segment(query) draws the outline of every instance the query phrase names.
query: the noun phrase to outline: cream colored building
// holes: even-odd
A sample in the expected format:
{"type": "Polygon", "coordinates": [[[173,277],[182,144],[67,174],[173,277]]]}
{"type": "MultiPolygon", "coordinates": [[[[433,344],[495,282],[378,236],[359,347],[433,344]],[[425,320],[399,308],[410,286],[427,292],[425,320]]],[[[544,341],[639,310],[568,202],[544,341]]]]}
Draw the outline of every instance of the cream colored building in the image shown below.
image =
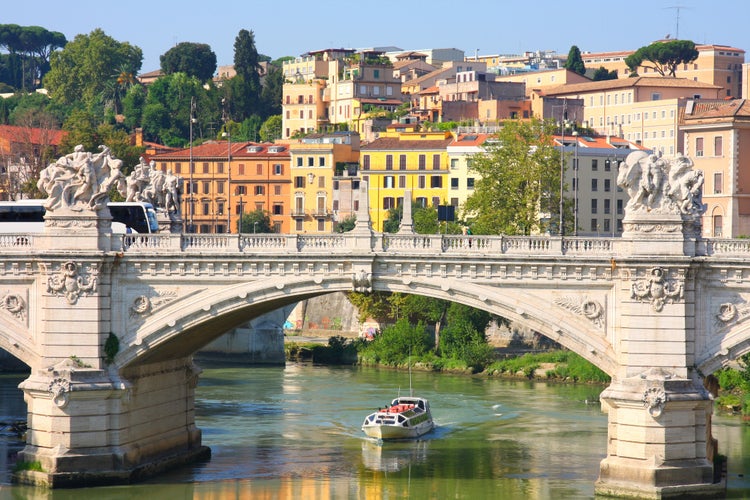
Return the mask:
{"type": "Polygon", "coordinates": [[[447,147],[449,170],[449,174],[447,200],[448,204],[458,208],[462,206],[474,191],[475,182],[479,178],[479,174],[470,170],[471,160],[472,155],[484,152],[483,146],[491,135],[483,133],[468,133],[458,135],[447,147]]]}
{"type": "MultiPolygon", "coordinates": [[[[681,78],[654,78],[638,77],[568,85],[548,89],[543,93],[545,98],[554,97],[558,99],[579,99],[583,101],[583,117],[576,120],[582,126],[602,135],[619,136],[641,144],[649,148],[664,148],[665,154],[679,145],[676,127],[680,98],[718,99],[721,89],[714,85],[681,78]],[[668,128],[670,124],[676,128],[671,137],[668,128]]],[[[538,100],[543,98],[534,94],[531,101],[538,100]]]]}
{"type": "Polygon", "coordinates": [[[563,85],[592,82],[589,78],[564,68],[559,69],[543,70],[539,71],[519,73],[505,76],[503,75],[496,77],[496,81],[516,82],[525,84],[527,97],[534,91],[563,85]]]}
{"type": "MultiPolygon", "coordinates": [[[[692,63],[679,65],[676,70],[675,76],[720,87],[719,97],[741,97],[746,90],[742,85],[742,68],[745,58],[745,50],[729,46],[712,44],[696,44],[698,58],[692,63]]],[[[583,53],[582,58],[587,69],[595,70],[602,67],[610,71],[616,71],[621,79],[629,77],[630,72],[625,63],[625,59],[636,51],[632,50],[613,52],[583,53]]],[[[659,73],[641,67],[638,72],[639,76],[650,77],[660,77],[659,73]]]]}

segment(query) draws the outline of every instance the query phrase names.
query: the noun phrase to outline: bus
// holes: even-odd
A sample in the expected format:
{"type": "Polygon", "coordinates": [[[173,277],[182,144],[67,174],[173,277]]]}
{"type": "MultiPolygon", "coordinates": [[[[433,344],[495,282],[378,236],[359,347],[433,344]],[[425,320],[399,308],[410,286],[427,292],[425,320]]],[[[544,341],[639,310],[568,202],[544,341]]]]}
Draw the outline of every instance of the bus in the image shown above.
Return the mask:
{"type": "MultiPolygon", "coordinates": [[[[44,205],[45,200],[35,199],[27,199],[13,202],[0,202],[0,233],[39,233],[43,231],[45,210],[44,205]]],[[[117,234],[136,233],[156,233],[159,229],[155,211],[152,205],[148,203],[132,202],[111,202],[107,204],[113,219],[112,226],[112,232],[117,234]]]]}

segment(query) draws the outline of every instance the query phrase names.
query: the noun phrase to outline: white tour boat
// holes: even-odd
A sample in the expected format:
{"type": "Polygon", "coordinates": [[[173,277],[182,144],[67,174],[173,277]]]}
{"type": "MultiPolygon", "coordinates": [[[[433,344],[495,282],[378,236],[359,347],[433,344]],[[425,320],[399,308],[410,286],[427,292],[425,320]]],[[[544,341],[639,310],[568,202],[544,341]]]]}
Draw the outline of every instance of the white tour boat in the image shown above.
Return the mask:
{"type": "Polygon", "coordinates": [[[425,434],[434,428],[434,424],[430,410],[429,402],[423,398],[408,396],[395,398],[390,405],[367,416],[361,428],[368,437],[384,440],[416,438],[425,434]]]}

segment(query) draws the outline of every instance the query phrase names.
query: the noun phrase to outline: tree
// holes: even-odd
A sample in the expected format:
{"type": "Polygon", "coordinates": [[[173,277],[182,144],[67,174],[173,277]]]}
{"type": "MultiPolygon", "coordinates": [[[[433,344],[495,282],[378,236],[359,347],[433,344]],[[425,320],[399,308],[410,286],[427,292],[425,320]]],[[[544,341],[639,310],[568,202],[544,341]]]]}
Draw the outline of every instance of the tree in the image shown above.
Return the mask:
{"type": "Polygon", "coordinates": [[[613,80],[618,78],[618,73],[614,70],[610,71],[601,66],[596,70],[594,72],[592,78],[593,81],[613,80]]]}
{"type": "Polygon", "coordinates": [[[238,232],[243,233],[272,233],[273,231],[270,224],[270,219],[268,213],[260,209],[249,212],[243,213],[242,217],[238,222],[238,232]]]}
{"type": "Polygon", "coordinates": [[[42,79],[49,69],[49,59],[51,52],[64,46],[68,42],[61,32],[53,32],[38,26],[21,26],[13,24],[0,25],[0,47],[5,47],[9,53],[6,59],[9,67],[4,76],[4,81],[14,87],[21,89],[37,89],[41,84],[42,79]]]}
{"type": "Polygon", "coordinates": [[[339,233],[344,233],[353,230],[356,224],[356,214],[353,214],[338,222],[334,226],[334,232],[339,233]]]}
{"type": "Polygon", "coordinates": [[[255,44],[253,31],[242,29],[235,40],[234,48],[235,52],[234,59],[234,67],[237,74],[224,85],[225,97],[230,105],[229,112],[232,119],[240,122],[252,115],[261,112],[260,107],[261,100],[260,65],[259,56],[255,44]]]}
{"type": "Polygon", "coordinates": [[[670,40],[655,42],[647,46],[642,47],[625,59],[625,63],[633,74],[637,74],[638,67],[650,68],[663,76],[675,76],[676,70],[679,65],[690,63],[697,59],[699,55],[694,43],[689,40],[670,40]],[[647,62],[651,64],[643,64],[647,62]]]}
{"type": "Polygon", "coordinates": [[[122,70],[135,75],[140,70],[143,56],[141,49],[126,42],[119,42],[108,36],[99,28],[86,35],[78,35],[60,51],[53,52],[50,57],[50,70],[44,78],[44,84],[53,100],[66,105],[80,105],[90,110],[101,110],[107,87],[112,81],[116,81],[122,70]]]}
{"type": "Polygon", "coordinates": [[[282,70],[278,67],[271,65],[264,81],[260,97],[262,107],[263,117],[266,118],[275,115],[280,115],[282,111],[283,90],[284,78],[282,70]]]}
{"type": "Polygon", "coordinates": [[[586,68],[583,60],[581,54],[580,50],[575,44],[570,48],[566,62],[564,67],[578,74],[583,75],[586,73],[586,68]]]}
{"type": "Polygon", "coordinates": [[[216,55],[212,50],[210,46],[206,44],[189,42],[181,42],[167,51],[166,53],[160,56],[160,61],[161,69],[164,74],[170,74],[180,72],[196,77],[202,82],[210,80],[214,75],[217,68],[217,60],[216,55]]]}
{"type": "Polygon", "coordinates": [[[552,137],[555,127],[554,122],[534,119],[527,123],[514,120],[506,121],[495,141],[486,143],[484,152],[472,156],[471,172],[479,173],[474,192],[465,203],[465,211],[473,216],[472,231],[478,234],[528,234],[547,231],[547,224],[541,215],[546,212],[554,220],[558,204],[560,171],[560,153],[553,145],[552,137]]]}
{"type": "Polygon", "coordinates": [[[268,142],[272,142],[282,137],[282,114],[270,116],[262,125],[259,132],[261,141],[268,142]]]}

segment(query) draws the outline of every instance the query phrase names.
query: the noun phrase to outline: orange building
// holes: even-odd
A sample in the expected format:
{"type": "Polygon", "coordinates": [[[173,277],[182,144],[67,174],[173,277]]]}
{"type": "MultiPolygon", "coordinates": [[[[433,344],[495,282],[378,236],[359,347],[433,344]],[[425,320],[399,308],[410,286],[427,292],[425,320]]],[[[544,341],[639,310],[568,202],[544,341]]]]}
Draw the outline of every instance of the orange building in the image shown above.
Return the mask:
{"type": "MultiPolygon", "coordinates": [[[[203,233],[237,233],[241,214],[256,210],[262,210],[268,213],[273,232],[288,233],[290,229],[290,156],[287,146],[247,142],[229,143],[225,141],[210,141],[193,147],[153,156],[157,168],[165,172],[170,171],[184,179],[182,216],[188,231],[203,233]],[[189,164],[192,156],[192,170],[189,164]]],[[[252,228],[243,228],[243,232],[251,232],[252,228]]]]}

